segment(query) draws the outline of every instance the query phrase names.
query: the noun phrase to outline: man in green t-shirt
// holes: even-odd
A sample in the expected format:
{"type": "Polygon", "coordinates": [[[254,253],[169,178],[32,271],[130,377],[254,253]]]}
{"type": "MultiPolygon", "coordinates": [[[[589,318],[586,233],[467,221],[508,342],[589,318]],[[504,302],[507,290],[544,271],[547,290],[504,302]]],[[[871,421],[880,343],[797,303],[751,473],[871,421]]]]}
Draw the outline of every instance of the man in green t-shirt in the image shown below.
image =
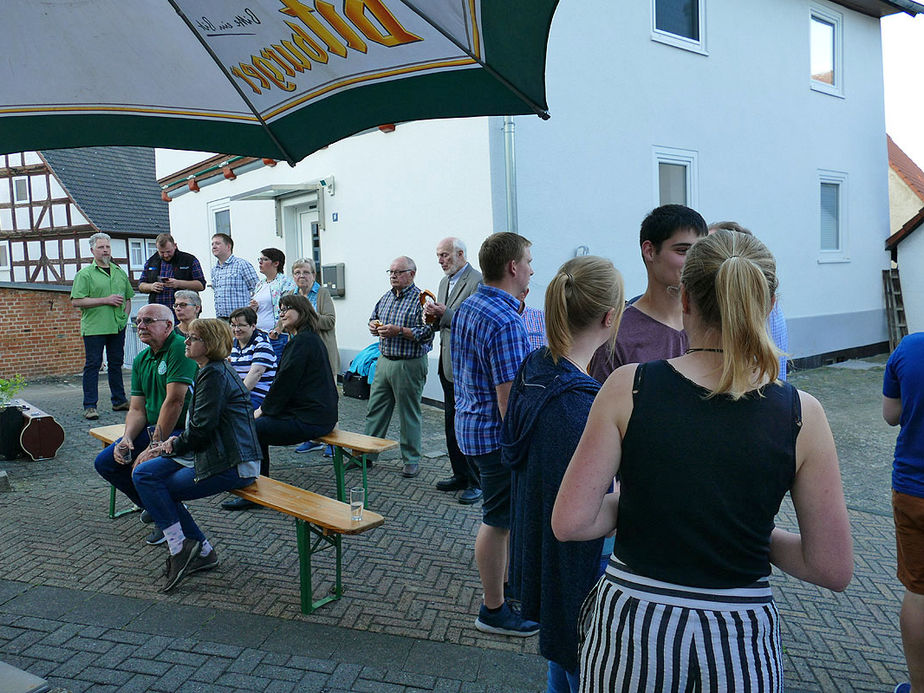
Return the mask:
{"type": "MultiPolygon", "coordinates": [[[[174,331],[174,318],[171,310],[162,304],[147,304],[139,310],[136,321],[140,341],[149,347],[141,352],[133,361],[130,408],[126,417],[124,436],[98,454],[94,464],[97,472],[138,506],[142,506],[132,479],[133,467],[161,454],[151,446],[183,431],[197,364],[185,356],[184,339],[174,331]]],[[[147,543],[160,543],[163,535],[158,531],[157,541],[149,539],[147,543]]]]}
{"type": "Polygon", "coordinates": [[[71,294],[71,304],[81,310],[81,332],[85,348],[85,363],[83,371],[83,403],[85,419],[98,420],[97,404],[98,400],[98,378],[104,347],[106,351],[111,402],[114,411],[126,411],[130,408],[125,395],[122,373],[125,333],[125,329],[131,310],[131,299],[134,293],[126,273],[111,261],[111,240],[108,234],[97,232],[89,238],[90,250],[93,256],[93,262],[78,271],[74,279],[71,294]]]}

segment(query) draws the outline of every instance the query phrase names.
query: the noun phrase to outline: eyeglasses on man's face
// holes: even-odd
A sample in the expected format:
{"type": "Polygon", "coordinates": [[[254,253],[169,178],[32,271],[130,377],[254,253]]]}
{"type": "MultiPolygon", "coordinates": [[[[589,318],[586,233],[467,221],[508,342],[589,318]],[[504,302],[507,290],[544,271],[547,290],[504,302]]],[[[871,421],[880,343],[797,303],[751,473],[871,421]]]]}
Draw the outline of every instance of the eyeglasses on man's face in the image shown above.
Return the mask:
{"type": "Polygon", "coordinates": [[[399,276],[404,273],[414,271],[410,269],[408,269],[394,270],[390,269],[385,271],[391,276],[399,276]]]}
{"type": "Polygon", "coordinates": [[[189,303],[181,302],[183,303],[174,303],[173,306],[176,309],[181,309],[193,306],[193,304],[189,303]]]}
{"type": "Polygon", "coordinates": [[[250,324],[246,323],[241,324],[239,323],[231,323],[230,326],[232,330],[232,331],[237,330],[243,330],[248,328],[250,324]]]}
{"type": "Polygon", "coordinates": [[[163,319],[144,317],[136,317],[136,323],[147,326],[157,322],[170,322],[170,319],[163,319]]]}

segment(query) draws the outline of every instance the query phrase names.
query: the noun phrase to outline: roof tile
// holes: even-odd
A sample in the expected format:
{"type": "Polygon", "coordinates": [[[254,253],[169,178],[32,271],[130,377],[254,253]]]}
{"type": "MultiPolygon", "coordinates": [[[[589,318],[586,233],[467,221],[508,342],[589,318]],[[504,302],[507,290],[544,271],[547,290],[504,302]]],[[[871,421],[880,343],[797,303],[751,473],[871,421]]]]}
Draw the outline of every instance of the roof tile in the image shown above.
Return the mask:
{"type": "Polygon", "coordinates": [[[924,203],[924,172],[887,134],[889,165],[896,173],[912,190],[924,203]]]}
{"type": "Polygon", "coordinates": [[[153,147],[87,147],[56,150],[42,150],[40,153],[62,184],[94,226],[105,232],[150,237],[169,230],[168,206],[161,198],[156,179],[153,147]]]}

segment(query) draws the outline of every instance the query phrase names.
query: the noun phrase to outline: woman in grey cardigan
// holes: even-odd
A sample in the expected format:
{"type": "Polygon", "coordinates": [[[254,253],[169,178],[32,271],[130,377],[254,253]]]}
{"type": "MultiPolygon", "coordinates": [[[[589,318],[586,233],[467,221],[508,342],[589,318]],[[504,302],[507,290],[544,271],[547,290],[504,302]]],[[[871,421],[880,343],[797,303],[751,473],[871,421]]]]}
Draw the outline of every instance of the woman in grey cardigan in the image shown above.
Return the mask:
{"type": "MultiPolygon", "coordinates": [[[[306,258],[299,258],[292,264],[292,275],[298,288],[297,292],[308,299],[319,315],[318,334],[327,351],[328,358],[335,385],[340,369],[340,360],[335,331],[336,316],[332,299],[328,290],[317,282],[314,260],[306,258]]],[[[298,453],[309,452],[320,449],[322,445],[307,441],[295,448],[298,453]]]]}
{"type": "Polygon", "coordinates": [[[315,265],[312,259],[300,258],[292,264],[292,276],[298,288],[296,292],[308,299],[319,315],[318,334],[326,348],[330,365],[335,384],[340,368],[340,360],[336,337],[335,328],[336,317],[332,298],[328,290],[317,282],[315,265]]]}

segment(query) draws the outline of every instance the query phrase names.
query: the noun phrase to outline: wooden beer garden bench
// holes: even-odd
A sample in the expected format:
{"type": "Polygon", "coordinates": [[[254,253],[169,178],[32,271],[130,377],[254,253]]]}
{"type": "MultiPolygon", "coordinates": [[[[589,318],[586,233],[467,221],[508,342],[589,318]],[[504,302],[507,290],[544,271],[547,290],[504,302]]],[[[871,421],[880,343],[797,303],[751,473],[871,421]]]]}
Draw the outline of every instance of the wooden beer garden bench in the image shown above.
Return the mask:
{"type": "MultiPolygon", "coordinates": [[[[124,424],[115,424],[111,425],[93,428],[89,430],[89,435],[101,441],[104,449],[120,438],[124,432],[124,424]]],[[[133,506],[116,512],[116,488],[110,485],[110,492],[108,516],[111,520],[129,513],[140,511],[140,508],[133,506]]]]}
{"type": "MultiPolygon", "coordinates": [[[[252,502],[294,517],[299,558],[301,611],[307,615],[328,602],[340,599],[343,593],[342,580],[342,535],[355,535],[382,525],[385,519],[380,515],[364,508],[362,520],[353,521],[349,504],[287,484],[271,478],[259,476],[253,484],[230,492],[252,502]],[[330,595],[315,600],[313,594],[311,557],[320,551],[331,547],[335,550],[336,560],[335,584],[330,595]]],[[[108,446],[120,437],[124,430],[124,424],[93,428],[88,433],[108,446]]],[[[115,491],[113,487],[110,502],[110,517],[116,517],[129,511],[114,514],[115,491]]],[[[338,482],[342,485],[342,468],[338,482]]]]}
{"type": "Polygon", "coordinates": [[[361,469],[362,475],[362,482],[367,503],[369,498],[367,482],[367,468],[370,463],[366,455],[376,455],[394,448],[400,444],[396,441],[335,429],[328,434],[315,440],[332,446],[334,452],[333,461],[337,487],[337,499],[345,503],[346,497],[344,475],[345,469],[352,465],[361,469]]]}

